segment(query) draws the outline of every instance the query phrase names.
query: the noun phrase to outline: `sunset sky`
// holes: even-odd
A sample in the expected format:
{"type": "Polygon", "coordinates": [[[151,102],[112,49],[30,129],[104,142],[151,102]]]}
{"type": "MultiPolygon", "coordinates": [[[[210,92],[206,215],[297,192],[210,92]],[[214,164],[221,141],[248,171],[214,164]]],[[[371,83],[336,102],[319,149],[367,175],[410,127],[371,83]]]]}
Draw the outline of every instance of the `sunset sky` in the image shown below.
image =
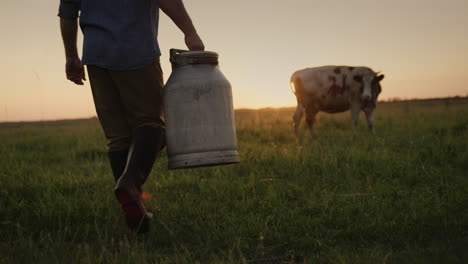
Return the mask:
{"type": "MultiPolygon", "coordinates": [[[[384,73],[386,77],[382,83],[383,89],[380,99],[396,98],[423,98],[461,95],[468,96],[468,0],[395,0],[391,1],[351,0],[292,0],[288,1],[270,0],[185,0],[185,4],[207,48],[220,54],[220,68],[232,83],[235,108],[249,108],[295,106],[295,98],[289,87],[289,78],[294,71],[302,68],[333,64],[346,65],[365,65],[384,73]]],[[[59,0],[15,0],[2,1],[0,11],[0,30],[2,37],[0,52],[0,72],[1,76],[0,97],[0,121],[39,120],[90,117],[95,115],[89,84],[77,86],[66,80],[64,72],[64,55],[57,14],[59,0]]],[[[166,79],[171,75],[168,54],[170,48],[184,48],[183,35],[162,12],[160,16],[159,41],[162,54],[161,60],[166,79]]]]}

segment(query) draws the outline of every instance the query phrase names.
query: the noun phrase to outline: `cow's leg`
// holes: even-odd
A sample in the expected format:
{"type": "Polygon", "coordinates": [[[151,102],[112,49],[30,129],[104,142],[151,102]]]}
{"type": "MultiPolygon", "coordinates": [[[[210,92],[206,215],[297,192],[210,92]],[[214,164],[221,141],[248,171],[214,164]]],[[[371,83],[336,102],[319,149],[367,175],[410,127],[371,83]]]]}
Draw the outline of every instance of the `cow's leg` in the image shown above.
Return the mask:
{"type": "Polygon", "coordinates": [[[294,127],[294,131],[297,138],[299,135],[299,126],[304,113],[304,111],[303,107],[299,102],[296,109],[296,110],[293,116],[294,127]]]}
{"type": "Polygon", "coordinates": [[[315,132],[314,124],[316,120],[316,118],[315,118],[318,112],[318,109],[315,107],[311,105],[312,106],[308,106],[305,108],[306,116],[306,122],[309,128],[311,135],[314,136],[316,135],[316,130],[315,132]]]}
{"type": "Polygon", "coordinates": [[[374,109],[368,109],[364,110],[364,111],[366,115],[367,120],[369,129],[372,134],[375,134],[375,131],[373,123],[374,119],[373,117],[374,109]]]}
{"type": "Polygon", "coordinates": [[[352,104],[351,105],[351,116],[353,127],[356,127],[358,122],[360,110],[361,110],[360,104],[356,103],[352,104]]]}

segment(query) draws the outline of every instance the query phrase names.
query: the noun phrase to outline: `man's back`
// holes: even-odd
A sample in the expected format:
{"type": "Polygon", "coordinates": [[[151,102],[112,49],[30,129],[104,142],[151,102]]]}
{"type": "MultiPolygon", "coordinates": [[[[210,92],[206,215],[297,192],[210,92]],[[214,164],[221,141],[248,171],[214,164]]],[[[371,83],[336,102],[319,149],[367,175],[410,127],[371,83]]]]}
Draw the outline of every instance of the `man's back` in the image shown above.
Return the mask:
{"type": "Polygon", "coordinates": [[[76,18],[80,11],[80,26],[83,32],[84,36],[83,56],[82,60],[83,64],[94,65],[114,70],[126,70],[140,68],[145,65],[151,64],[156,58],[160,56],[160,52],[157,40],[158,17],[159,9],[155,0],[102,0],[98,1],[92,0],[69,0],[60,2],[59,16],[69,18],[76,18]]]}

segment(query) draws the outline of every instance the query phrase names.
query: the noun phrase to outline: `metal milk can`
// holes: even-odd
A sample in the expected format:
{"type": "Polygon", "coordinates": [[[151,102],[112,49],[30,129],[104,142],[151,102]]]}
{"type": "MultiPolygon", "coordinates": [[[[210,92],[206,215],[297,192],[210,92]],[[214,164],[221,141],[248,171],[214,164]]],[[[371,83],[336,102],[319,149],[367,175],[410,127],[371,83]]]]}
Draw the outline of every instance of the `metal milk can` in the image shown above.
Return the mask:
{"type": "Polygon", "coordinates": [[[170,49],[170,60],[172,64],[172,72],[164,88],[164,101],[166,128],[166,139],[169,164],[169,169],[187,168],[228,164],[239,162],[232,97],[231,85],[219,69],[218,64],[218,53],[206,51],[189,51],[170,49]]]}

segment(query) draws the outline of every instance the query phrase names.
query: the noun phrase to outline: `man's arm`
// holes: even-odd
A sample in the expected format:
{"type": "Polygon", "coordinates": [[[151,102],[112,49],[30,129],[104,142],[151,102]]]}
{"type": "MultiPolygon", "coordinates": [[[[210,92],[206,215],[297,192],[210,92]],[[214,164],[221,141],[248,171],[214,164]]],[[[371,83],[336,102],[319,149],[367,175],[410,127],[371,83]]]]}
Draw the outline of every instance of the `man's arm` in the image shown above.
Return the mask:
{"type": "Polygon", "coordinates": [[[182,0],[159,0],[159,6],[162,11],[171,18],[171,19],[184,34],[185,36],[185,42],[189,50],[204,50],[205,48],[203,42],[199,36],[185,8],[183,4],[182,0]]]}
{"type": "Polygon", "coordinates": [[[77,45],[78,19],[68,19],[60,18],[60,23],[61,33],[65,49],[66,65],[66,73],[67,79],[77,84],[82,85],[84,80],[86,80],[84,71],[84,67],[81,65],[81,61],[78,54],[77,45]]]}

